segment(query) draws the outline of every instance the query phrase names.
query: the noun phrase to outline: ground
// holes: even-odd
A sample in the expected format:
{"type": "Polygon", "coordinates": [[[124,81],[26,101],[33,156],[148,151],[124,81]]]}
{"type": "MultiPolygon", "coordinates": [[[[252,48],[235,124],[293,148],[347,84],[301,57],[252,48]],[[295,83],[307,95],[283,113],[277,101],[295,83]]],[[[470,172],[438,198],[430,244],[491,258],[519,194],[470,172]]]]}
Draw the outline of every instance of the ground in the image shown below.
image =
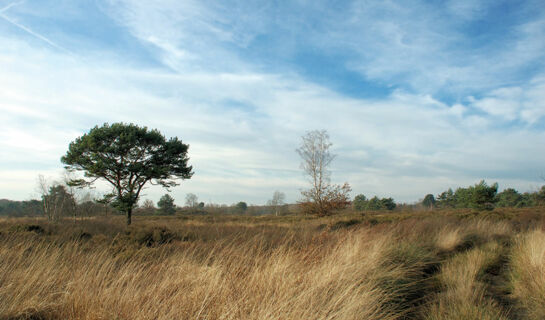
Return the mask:
{"type": "Polygon", "coordinates": [[[266,216],[254,217],[237,215],[152,217],[136,217],[132,226],[127,227],[120,216],[99,217],[50,223],[41,218],[5,218],[0,220],[0,299],[0,319],[541,319],[545,318],[545,208],[525,208],[478,212],[466,210],[371,213],[346,212],[332,217],[286,216],[266,216]]]}

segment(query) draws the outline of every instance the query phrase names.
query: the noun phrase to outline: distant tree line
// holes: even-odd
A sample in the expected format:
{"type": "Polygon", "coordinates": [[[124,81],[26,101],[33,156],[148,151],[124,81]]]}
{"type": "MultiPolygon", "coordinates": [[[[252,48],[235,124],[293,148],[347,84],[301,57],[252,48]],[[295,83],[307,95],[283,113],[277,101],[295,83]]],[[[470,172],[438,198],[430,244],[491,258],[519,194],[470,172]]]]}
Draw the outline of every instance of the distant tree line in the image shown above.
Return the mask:
{"type": "Polygon", "coordinates": [[[59,184],[54,184],[46,189],[46,193],[42,194],[40,200],[35,199],[23,201],[15,201],[4,199],[0,199],[0,216],[10,216],[14,217],[33,216],[44,216],[51,221],[57,221],[63,218],[68,217],[77,218],[108,214],[113,211],[107,204],[99,202],[92,198],[90,194],[76,195],[69,192],[66,186],[59,184]]]}
{"type": "Polygon", "coordinates": [[[429,209],[470,208],[478,210],[490,210],[499,207],[517,207],[515,208],[528,207],[545,206],[545,185],[539,191],[521,193],[512,188],[508,188],[498,193],[498,184],[496,183],[489,185],[483,180],[473,186],[465,187],[460,187],[455,190],[449,189],[436,196],[432,194],[428,194],[418,203],[413,205],[407,204],[396,204],[392,198],[379,198],[375,196],[369,200],[364,194],[356,195],[352,202],[353,209],[357,211],[368,211],[391,210],[398,208],[401,210],[412,210],[424,207],[429,209]]]}
{"type": "MultiPolygon", "coordinates": [[[[545,186],[541,187],[538,191],[521,193],[510,187],[498,193],[498,183],[489,185],[483,180],[476,184],[468,187],[460,187],[454,190],[450,188],[436,196],[428,193],[418,204],[396,204],[393,198],[380,198],[376,196],[369,198],[362,194],[356,195],[352,202],[352,208],[357,211],[367,211],[414,210],[422,207],[432,209],[469,208],[480,210],[492,209],[498,207],[526,207],[545,206],[545,186]]],[[[46,184],[42,178],[41,183],[43,192],[40,200],[14,201],[0,198],[0,216],[11,216],[15,217],[30,216],[45,216],[48,220],[55,221],[69,217],[74,219],[101,215],[122,214],[106,200],[94,198],[90,192],[77,192],[71,187],[61,183],[46,184]]],[[[230,205],[199,202],[198,197],[191,193],[187,194],[185,206],[180,207],[175,204],[174,199],[168,194],[164,194],[156,204],[152,201],[147,199],[135,207],[135,214],[140,215],[208,214],[230,214],[263,215],[268,214],[281,215],[303,213],[309,213],[303,210],[300,205],[291,205],[284,203],[285,194],[279,191],[275,191],[271,199],[264,205],[249,205],[243,201],[230,205]]]]}
{"type": "Polygon", "coordinates": [[[528,207],[541,206],[545,205],[545,186],[542,186],[540,190],[533,192],[520,193],[516,190],[512,188],[508,188],[498,193],[498,184],[496,183],[489,185],[483,180],[474,185],[464,188],[460,187],[454,191],[450,188],[438,195],[435,199],[428,194],[424,200],[428,199],[424,205],[429,206],[434,206],[438,208],[472,208],[481,210],[490,209],[497,207],[528,207]]]}
{"type": "Polygon", "coordinates": [[[16,217],[29,216],[34,216],[43,215],[42,203],[38,200],[16,201],[9,200],[5,199],[0,199],[0,216],[12,216],[16,217]]]}
{"type": "Polygon", "coordinates": [[[359,193],[354,199],[353,204],[352,202],[353,208],[357,211],[369,211],[388,210],[392,210],[396,208],[396,204],[392,198],[383,198],[379,199],[376,195],[370,199],[367,199],[365,195],[359,193]]]}
{"type": "MultiPolygon", "coordinates": [[[[93,197],[91,193],[56,182],[48,182],[41,176],[39,182],[39,188],[42,193],[40,200],[14,201],[0,198],[0,216],[22,217],[27,216],[42,216],[51,221],[57,221],[68,218],[76,219],[93,216],[117,214],[124,214],[112,205],[110,199],[101,196],[93,197]]],[[[186,214],[230,214],[263,215],[267,214],[284,215],[297,212],[289,205],[284,203],[285,194],[279,191],[275,191],[271,200],[265,205],[248,205],[244,200],[230,205],[200,202],[195,194],[187,193],[185,206],[176,206],[174,198],[167,193],[162,196],[156,204],[150,199],[144,200],[140,205],[136,205],[134,209],[134,215],[163,215],[186,214]]]]}

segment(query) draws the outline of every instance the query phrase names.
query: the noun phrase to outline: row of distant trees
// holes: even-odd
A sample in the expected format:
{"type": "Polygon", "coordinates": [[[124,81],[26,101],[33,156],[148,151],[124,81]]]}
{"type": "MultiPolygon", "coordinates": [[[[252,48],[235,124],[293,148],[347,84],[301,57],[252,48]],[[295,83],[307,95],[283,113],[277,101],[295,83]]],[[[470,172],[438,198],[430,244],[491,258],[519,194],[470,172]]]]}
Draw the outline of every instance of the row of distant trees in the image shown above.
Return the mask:
{"type": "Polygon", "coordinates": [[[364,211],[393,210],[396,208],[396,204],[392,198],[384,198],[380,199],[376,196],[372,197],[371,199],[367,199],[365,195],[359,193],[354,199],[352,204],[354,209],[357,211],[364,211]]]}
{"type": "Polygon", "coordinates": [[[40,200],[15,201],[4,199],[0,199],[0,216],[44,216],[51,221],[57,221],[64,217],[70,217],[74,219],[99,215],[108,215],[115,211],[107,204],[99,201],[93,198],[89,192],[80,197],[67,191],[67,187],[62,185],[53,185],[47,189],[47,192],[42,195],[40,200]]]}
{"type": "Polygon", "coordinates": [[[174,199],[168,194],[163,195],[158,202],[156,207],[154,203],[149,199],[145,200],[143,204],[135,208],[135,214],[155,215],[171,215],[176,213],[197,214],[246,214],[253,215],[272,214],[279,215],[288,213],[288,205],[284,203],[285,194],[279,191],[275,191],[272,197],[265,206],[249,206],[246,202],[241,201],[232,205],[218,204],[199,202],[198,197],[192,193],[187,194],[185,200],[185,206],[181,207],[176,205],[174,199]]]}
{"type": "MultiPolygon", "coordinates": [[[[369,198],[362,194],[356,195],[351,203],[354,210],[359,211],[375,211],[401,209],[431,209],[472,208],[480,210],[492,209],[496,207],[532,207],[545,205],[545,185],[539,191],[521,193],[511,187],[499,192],[497,182],[489,186],[484,180],[474,185],[463,188],[449,189],[436,196],[428,194],[419,203],[411,205],[403,204],[396,204],[393,198],[380,198],[376,196],[369,198]]],[[[92,193],[71,193],[68,186],[61,184],[52,184],[39,200],[15,201],[0,199],[0,216],[44,216],[53,221],[68,217],[75,219],[94,216],[115,214],[120,213],[100,197],[93,197],[92,193]]],[[[199,202],[197,196],[191,193],[187,194],[185,200],[185,206],[179,206],[175,204],[175,199],[168,194],[163,195],[156,204],[148,198],[135,208],[135,214],[142,215],[204,214],[236,214],[259,215],[267,214],[282,215],[296,213],[306,213],[300,205],[289,205],[284,202],[285,197],[284,193],[276,191],[266,205],[249,205],[243,201],[230,205],[199,202]]]]}
{"type": "Polygon", "coordinates": [[[351,205],[355,211],[366,211],[393,210],[397,207],[403,209],[412,208],[440,209],[459,208],[470,208],[480,210],[490,210],[499,207],[533,207],[545,205],[545,185],[539,191],[521,193],[513,188],[508,188],[498,193],[498,184],[496,183],[489,185],[483,180],[476,184],[468,187],[460,187],[455,190],[449,189],[436,196],[432,194],[427,194],[419,203],[412,205],[403,204],[397,205],[392,198],[381,198],[375,197],[368,199],[362,194],[356,195],[351,205]]]}
{"type": "MultiPolygon", "coordinates": [[[[57,221],[62,218],[70,217],[75,219],[94,216],[116,214],[120,213],[105,197],[95,195],[89,191],[71,187],[64,182],[67,180],[55,181],[50,183],[41,175],[38,180],[38,189],[41,194],[41,200],[15,201],[0,198],[0,216],[45,216],[48,220],[57,221]]],[[[177,213],[186,214],[237,214],[260,215],[267,214],[284,215],[289,212],[288,205],[284,202],[285,194],[279,191],[275,191],[270,201],[264,206],[249,205],[243,201],[230,205],[208,203],[200,202],[196,194],[188,193],[185,198],[185,206],[179,206],[175,204],[175,200],[170,194],[166,193],[155,203],[149,199],[144,200],[140,205],[136,204],[134,213],[140,215],[173,215],[177,213]]]]}
{"type": "Polygon", "coordinates": [[[541,206],[545,205],[545,186],[535,192],[529,192],[521,193],[512,188],[508,188],[498,193],[498,184],[496,183],[489,185],[483,180],[474,185],[464,188],[460,187],[454,191],[450,188],[435,197],[431,194],[426,195],[422,201],[422,205],[429,208],[472,208],[481,210],[492,209],[496,207],[528,207],[541,206]]]}
{"type": "Polygon", "coordinates": [[[43,210],[41,201],[37,200],[19,201],[15,201],[4,199],[0,199],[0,216],[34,216],[43,215],[43,210]]]}

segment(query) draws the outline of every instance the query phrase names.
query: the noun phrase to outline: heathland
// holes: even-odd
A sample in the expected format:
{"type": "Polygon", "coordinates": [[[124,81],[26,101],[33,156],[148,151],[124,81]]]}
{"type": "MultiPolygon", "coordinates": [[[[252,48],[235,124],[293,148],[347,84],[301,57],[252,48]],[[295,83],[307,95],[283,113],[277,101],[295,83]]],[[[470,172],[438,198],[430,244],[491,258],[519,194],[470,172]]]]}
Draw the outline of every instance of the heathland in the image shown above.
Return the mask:
{"type": "Polygon", "coordinates": [[[129,227],[120,216],[96,217],[50,221],[40,218],[1,218],[0,226],[0,319],[545,319],[545,208],[497,208],[490,211],[478,211],[474,209],[428,210],[409,212],[348,212],[328,217],[294,215],[282,216],[207,215],[137,216],[129,227]]]}

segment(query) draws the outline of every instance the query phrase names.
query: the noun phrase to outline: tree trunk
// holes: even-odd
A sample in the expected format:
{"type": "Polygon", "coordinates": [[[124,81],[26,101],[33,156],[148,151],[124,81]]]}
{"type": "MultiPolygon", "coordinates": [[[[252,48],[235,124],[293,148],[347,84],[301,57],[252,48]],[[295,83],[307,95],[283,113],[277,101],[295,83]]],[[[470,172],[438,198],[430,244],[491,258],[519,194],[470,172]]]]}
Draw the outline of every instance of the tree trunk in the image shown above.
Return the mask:
{"type": "Polygon", "coordinates": [[[131,208],[127,210],[127,225],[131,225],[131,218],[132,212],[132,208],[131,208]]]}

